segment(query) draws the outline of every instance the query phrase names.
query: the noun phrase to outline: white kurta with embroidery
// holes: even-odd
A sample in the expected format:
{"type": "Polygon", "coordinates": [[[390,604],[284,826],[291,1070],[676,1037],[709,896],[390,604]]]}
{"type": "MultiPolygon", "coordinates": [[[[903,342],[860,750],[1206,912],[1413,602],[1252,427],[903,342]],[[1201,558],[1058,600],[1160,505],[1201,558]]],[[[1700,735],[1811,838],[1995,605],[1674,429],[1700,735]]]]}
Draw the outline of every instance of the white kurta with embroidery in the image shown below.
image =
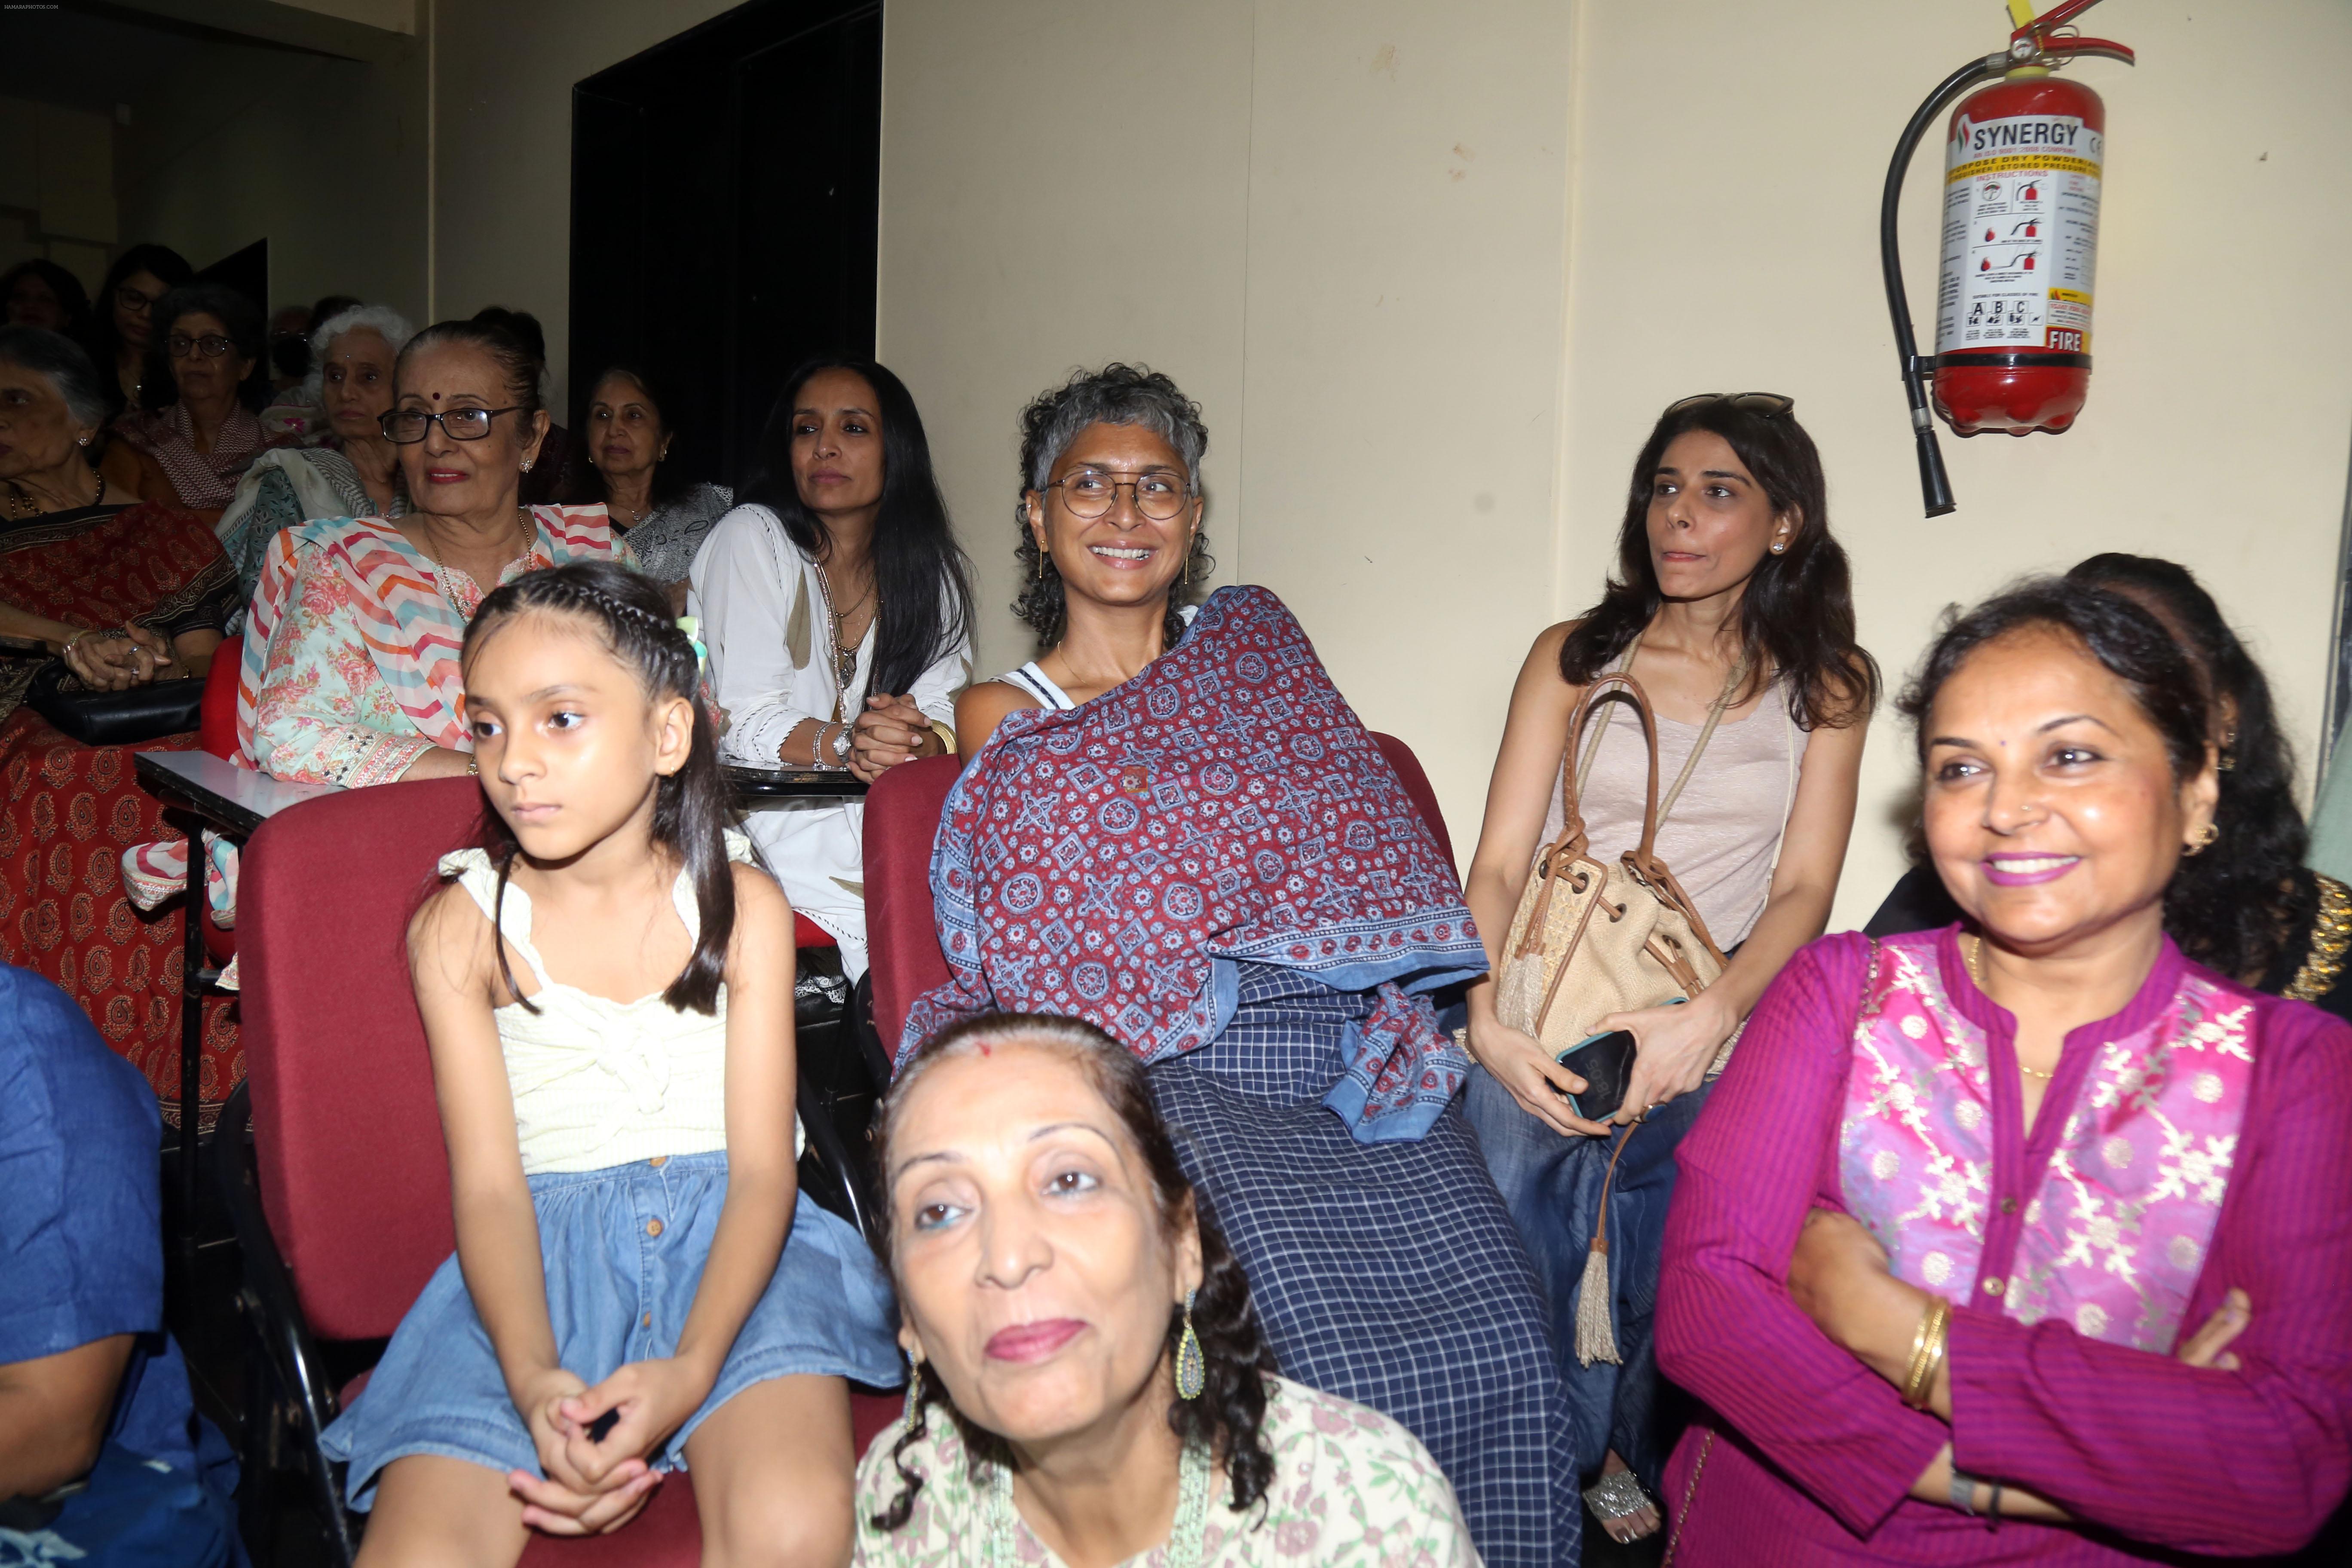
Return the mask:
{"type": "MultiPolygon", "coordinates": [[[[863,710],[876,653],[877,627],[870,625],[860,645],[845,699],[834,667],[830,625],[814,561],[790,541],[774,511],[747,503],[720,519],[697,552],[689,574],[688,612],[700,618],[700,636],[709,650],[713,692],[728,721],[719,752],[727,763],[778,768],[785,738],[804,721],[854,720],[863,710]]],[[[750,811],[744,826],[793,906],[839,941],[845,973],[854,981],[867,967],[862,861],[863,806],[856,802],[777,802],[750,811]]],[[[927,717],[952,725],[955,696],[970,679],[971,651],[968,630],[917,679],[911,698],[927,717]]]]}

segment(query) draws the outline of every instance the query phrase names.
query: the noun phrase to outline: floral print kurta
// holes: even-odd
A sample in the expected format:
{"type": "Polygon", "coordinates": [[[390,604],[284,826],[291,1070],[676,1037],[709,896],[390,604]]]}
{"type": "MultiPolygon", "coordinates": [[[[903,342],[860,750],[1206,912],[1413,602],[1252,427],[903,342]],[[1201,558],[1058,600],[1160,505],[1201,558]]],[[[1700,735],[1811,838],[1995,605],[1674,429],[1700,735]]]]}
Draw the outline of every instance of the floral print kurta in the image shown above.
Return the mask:
{"type": "MultiPolygon", "coordinates": [[[[1237,1515],[1226,1505],[1223,1468],[1215,1472],[1201,1568],[1300,1568],[1326,1564],[1399,1565],[1402,1568],[1475,1568],[1479,1562],[1448,1481],[1420,1443],[1395,1421],[1372,1410],[1276,1377],[1268,1377],[1265,1436],[1274,1454],[1276,1471],[1262,1504],[1237,1515]]],[[[891,1455],[905,1425],[894,1422],[869,1447],[857,1473],[856,1563],[878,1568],[975,1568],[983,1562],[990,1489],[985,1477],[974,1477],[952,1421],[934,1406],[924,1436],[905,1451],[904,1464],[927,1479],[907,1523],[895,1532],[879,1531],[872,1519],[897,1497],[903,1485],[891,1455]]],[[[1062,1563],[1015,1514],[1014,1557],[1032,1568],[1063,1568],[1062,1563]]],[[[1123,1568],[1167,1568],[1164,1544],[1131,1559],[1123,1568]]]]}

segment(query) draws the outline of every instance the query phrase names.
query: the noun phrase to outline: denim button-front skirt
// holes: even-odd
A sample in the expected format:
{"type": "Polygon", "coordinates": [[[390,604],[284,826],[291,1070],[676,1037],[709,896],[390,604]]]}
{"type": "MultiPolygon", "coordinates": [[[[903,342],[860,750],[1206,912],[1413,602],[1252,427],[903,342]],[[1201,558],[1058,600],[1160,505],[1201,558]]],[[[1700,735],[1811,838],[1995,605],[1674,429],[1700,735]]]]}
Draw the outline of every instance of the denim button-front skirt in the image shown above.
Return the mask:
{"type": "MultiPolygon", "coordinates": [[[[549,1173],[530,1177],[559,1363],[593,1387],[625,1363],[672,1356],[703,1272],[726,1194],[727,1155],[716,1151],[583,1173],[549,1173]]],[[[366,1388],[323,1435],[329,1457],[348,1461],[348,1492],[353,1508],[369,1509],[382,1468],[405,1455],[438,1454],[506,1470],[542,1474],[530,1433],[509,1397],[496,1355],[453,1255],[436,1271],[400,1325],[366,1388]]],[[[888,1283],[858,1232],[802,1194],[774,1277],[746,1319],[707,1399],[659,1451],[656,1468],[685,1468],[684,1443],[709,1414],[752,1384],[792,1374],[824,1374],[889,1387],[903,1378],[888,1283]]]]}

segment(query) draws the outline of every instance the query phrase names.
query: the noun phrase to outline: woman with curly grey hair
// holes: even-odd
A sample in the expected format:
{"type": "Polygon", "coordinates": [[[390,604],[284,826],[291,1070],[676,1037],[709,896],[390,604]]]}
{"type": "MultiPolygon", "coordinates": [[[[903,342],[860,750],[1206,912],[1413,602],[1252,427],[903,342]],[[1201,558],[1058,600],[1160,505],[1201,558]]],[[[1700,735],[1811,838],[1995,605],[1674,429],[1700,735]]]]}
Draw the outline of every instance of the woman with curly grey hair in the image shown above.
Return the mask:
{"type": "Polygon", "coordinates": [[[1450,1485],[1420,1442],[1389,1417],[1276,1376],[1242,1266],[1185,1179],[1140,1063],[1107,1033],[1070,1017],[993,1015],[969,1019],[927,1043],[899,1075],[884,1110],[878,1155],[888,1186],[884,1251],[902,1308],[900,1340],[914,1367],[906,1416],[870,1447],[858,1473],[856,1563],[903,1568],[965,1561],[1140,1562],[1156,1550],[1188,1568],[1381,1559],[1459,1568],[1477,1561],[1450,1485]]]}
{"type": "Polygon", "coordinates": [[[1487,1564],[1551,1565],[1577,1556],[1574,1442],[1538,1283],[1459,1103],[1469,1061],[1436,1024],[1431,995],[1484,974],[1486,960],[1451,861],[1384,752],[1335,687],[1297,620],[1265,589],[1231,585],[1190,606],[1207,569],[1198,467],[1208,436],[1198,409],[1165,374],[1115,363],[1044,393],[1023,416],[1021,557],[1030,571],[1019,608],[1045,645],[1036,660],[964,692],[956,710],[963,773],[950,796],[933,850],[933,905],[952,979],[913,1003],[901,1051],[958,1020],[991,1011],[1073,1014],[1108,1031],[1144,1064],[1159,1110],[1181,1134],[1183,1169],[1247,1268],[1269,1343],[1289,1378],[1380,1410],[1423,1443],[1455,1490],[1471,1536],[1487,1564]]]}

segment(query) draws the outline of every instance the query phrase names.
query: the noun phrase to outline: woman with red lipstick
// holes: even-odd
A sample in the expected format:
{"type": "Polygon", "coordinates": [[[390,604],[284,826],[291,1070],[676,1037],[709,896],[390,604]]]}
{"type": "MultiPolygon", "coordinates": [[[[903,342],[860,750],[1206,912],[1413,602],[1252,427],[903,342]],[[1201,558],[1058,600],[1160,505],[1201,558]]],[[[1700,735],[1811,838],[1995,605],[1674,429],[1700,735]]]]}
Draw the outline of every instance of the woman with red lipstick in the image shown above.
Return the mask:
{"type": "Polygon", "coordinates": [[[914,1366],[907,1415],[870,1447],[857,1474],[857,1563],[881,1568],[1046,1561],[1078,1568],[1155,1563],[1176,1568],[1391,1563],[1465,1568],[1478,1562],[1448,1480],[1409,1431],[1376,1412],[1276,1376],[1242,1266],[1185,1178],[1141,1064],[1108,1034],[1072,1018],[994,1015],[966,1021],[928,1043],[899,1075],[883,1112],[877,1154],[886,1176],[886,1252],[901,1306],[900,1342],[914,1366]]]}
{"type": "Polygon", "coordinates": [[[667,404],[643,372],[616,364],[596,380],[578,426],[591,479],[569,500],[604,504],[616,531],[625,534],[644,573],[667,587],[675,605],[683,613],[691,563],[704,538],[733,504],[730,488],[684,480],[674,468],[665,468],[677,431],[666,411],[667,404]]]}
{"type": "Polygon", "coordinates": [[[268,543],[247,620],[236,717],[242,763],[278,777],[352,786],[472,772],[471,743],[458,715],[462,684],[455,652],[485,593],[527,572],[580,558],[628,558],[599,508],[520,507],[519,481],[534,462],[547,419],[539,394],[542,367],[523,344],[498,327],[452,321],[417,333],[397,357],[395,400],[380,425],[396,449],[412,510],[392,518],[331,518],[278,532],[268,543]]]}
{"type": "MultiPolygon", "coordinates": [[[[1659,1527],[1652,1498],[1666,1447],[1652,1421],[1655,1383],[1649,1332],[1659,1234],[1674,1186],[1675,1144],[1694,1121],[1740,1022],[1790,954],[1825,928],[1853,822],[1864,730],[1877,694],[1877,668],[1857,642],[1846,555],[1830,532],[1826,485],[1817,450],[1784,396],[1751,394],[1683,398],[1658,418],[1633,467],[1613,575],[1592,610],[1538,637],[1516,685],[1465,891],[1496,965],[1538,852],[1562,833],[1569,723],[1584,689],[1605,672],[1627,671],[1644,688],[1656,719],[1660,775],[1685,780],[1659,823],[1655,845],[1729,962],[1718,979],[1683,1004],[1585,1018],[1588,1034],[1629,1030],[1638,1044],[1622,1110],[1608,1124],[1577,1117],[1565,1096],[1585,1087],[1532,1037],[1500,1021],[1491,983],[1469,992],[1467,1046],[1477,1061],[1466,1101],[1486,1160],[1547,1284],[1570,1398],[1578,1414],[1588,1503],[1613,1536],[1633,1540],[1659,1527]],[[1615,1358],[1570,1355],[1591,1249],[1603,1205],[1615,1358]]],[[[1640,719],[1622,710],[1588,727],[1575,789],[1594,858],[1608,862],[1642,840],[1650,757],[1640,719]]]]}
{"type": "MultiPolygon", "coordinates": [[[[687,605],[709,651],[711,682],[726,721],[724,758],[746,767],[844,770],[869,783],[894,765],[954,750],[955,695],[970,677],[971,615],[967,563],[953,536],[916,404],[899,378],[872,361],[828,356],[797,368],[778,397],[761,440],[761,468],[741,504],[718,521],[692,560],[687,605]]],[[[837,938],[845,973],[854,980],[866,969],[861,805],[782,801],[750,812],[745,826],[800,912],[837,938]]]]}
{"type": "Polygon", "coordinates": [[[2217,759],[2206,687],[2182,647],[2137,602],[2097,586],[2042,579],[1980,605],[1937,640],[1902,706],[1917,728],[1928,850],[1963,919],[1935,932],[1825,938],[1799,953],[1759,1004],[1707,1114],[1685,1142],[1660,1283],[1658,1361],[1708,1407],[1678,1446],[1666,1483],[1685,1564],[2109,1564],[2293,1552],[2323,1523],[2352,1474],[2352,1031],[2307,1004],[2267,996],[2185,958],[2165,930],[2165,901],[2195,859],[2216,852],[2217,759]]]}

